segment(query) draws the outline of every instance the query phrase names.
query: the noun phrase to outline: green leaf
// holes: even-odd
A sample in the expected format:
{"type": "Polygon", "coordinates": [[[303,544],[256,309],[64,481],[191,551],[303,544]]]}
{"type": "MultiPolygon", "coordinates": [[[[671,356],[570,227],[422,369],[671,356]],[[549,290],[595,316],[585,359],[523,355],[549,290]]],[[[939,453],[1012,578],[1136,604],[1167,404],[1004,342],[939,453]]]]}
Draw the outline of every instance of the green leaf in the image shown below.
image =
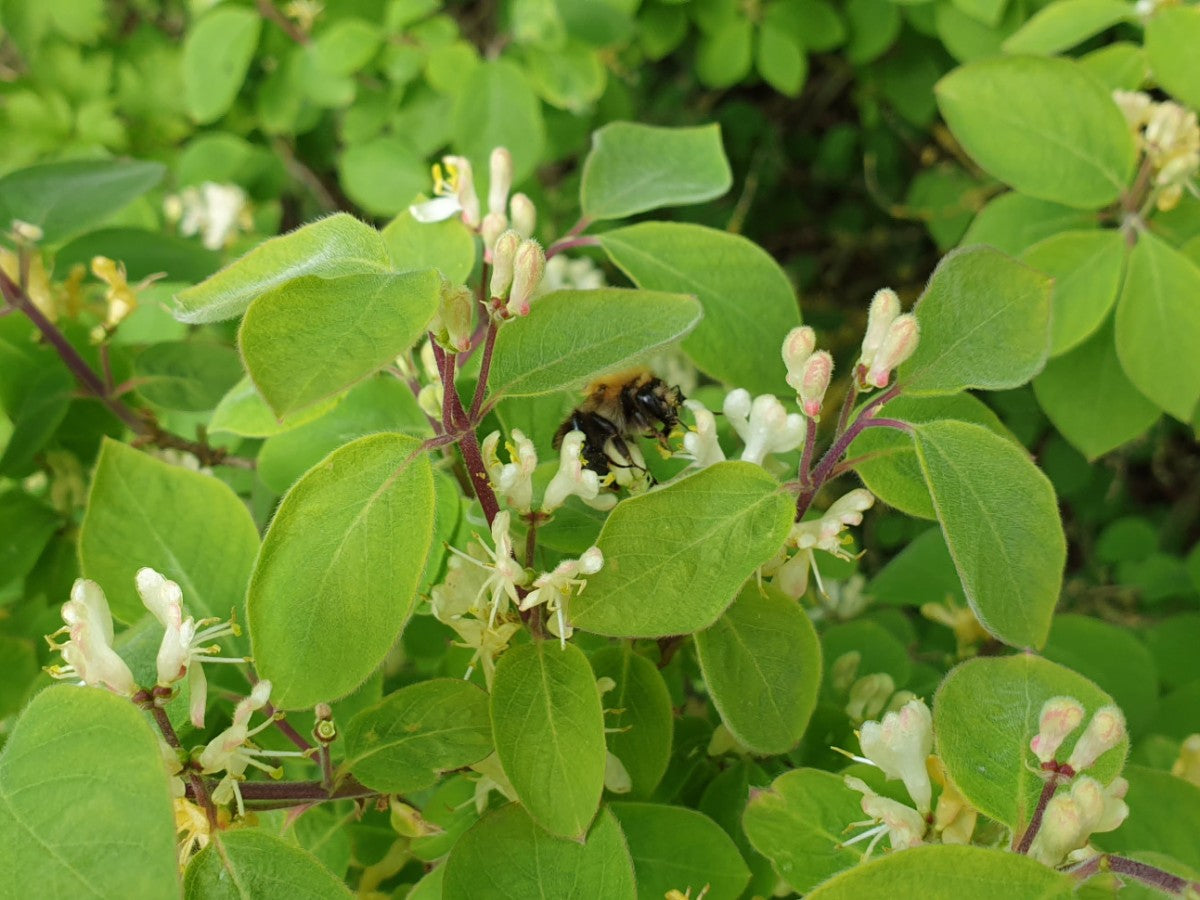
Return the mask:
{"type": "Polygon", "coordinates": [[[55,510],[19,489],[14,488],[0,492],[0,573],[0,587],[22,578],[32,569],[49,540],[63,521],[55,510]]]}
{"type": "Polygon", "coordinates": [[[974,219],[959,244],[964,247],[976,244],[987,244],[1009,255],[1017,255],[1036,243],[1061,231],[1072,229],[1084,229],[1096,225],[1096,215],[1032,197],[1011,190],[990,200],[974,219]]]}
{"type": "Polygon", "coordinates": [[[721,462],[655,491],[623,501],[615,507],[605,523],[597,543],[604,555],[604,568],[588,579],[587,590],[571,601],[571,622],[582,630],[610,636],[660,637],[688,633],[710,626],[733,601],[745,580],[780,549],[793,522],[794,501],[762,467],[739,461],[721,462]]]}
{"type": "Polygon", "coordinates": [[[503,769],[524,808],[539,826],[560,837],[582,839],[595,816],[603,787],[606,753],[603,714],[595,676],[585,656],[575,645],[546,641],[538,641],[509,649],[497,662],[491,697],[492,724],[496,751],[503,769]]]}
{"type": "Polygon", "coordinates": [[[508,323],[499,331],[489,385],[491,398],[547,394],[584,383],[589,377],[621,369],[688,334],[700,320],[701,310],[694,298],[661,292],[610,288],[595,290],[560,290],[536,300],[529,316],[508,323]]]}
{"type": "Polygon", "coordinates": [[[821,681],[822,665],[820,643],[807,615],[796,602],[773,589],[748,582],[736,600],[712,626],[695,634],[696,649],[705,683],[725,725],[742,744],[758,754],[784,754],[798,743],[814,710],[821,681]]]}
{"type": "Polygon", "coordinates": [[[465,281],[473,270],[476,254],[475,238],[458,216],[436,223],[421,223],[416,221],[408,210],[404,210],[382,230],[382,236],[394,269],[399,272],[417,271],[435,267],[450,281],[457,284],[465,281]]]}
{"type": "Polygon", "coordinates": [[[354,717],[345,728],[346,756],[343,767],[363,784],[382,793],[406,794],[433,786],[442,772],[471,765],[489,755],[493,750],[487,695],[478,687],[460,679],[434,679],[413,684],[396,691],[354,717]]]}
{"type": "Polygon", "coordinates": [[[351,894],[346,885],[311,854],[262,830],[244,828],[215,832],[212,843],[191,860],[185,872],[185,896],[190,900],[244,900],[248,898],[287,897],[299,900],[346,900],[351,894]]]}
{"type": "Polygon", "coordinates": [[[437,309],[440,293],[440,277],[436,271],[427,269],[418,273],[354,275],[330,278],[308,276],[291,281],[257,298],[246,312],[239,333],[239,345],[249,373],[261,395],[280,418],[340,392],[392,362],[420,338],[437,309]]]}
{"type": "MultiPolygon", "coordinates": [[[[935,519],[936,515],[912,441],[902,430],[888,428],[870,428],[860,434],[853,442],[847,452],[850,458],[870,456],[854,468],[868,489],[886,504],[916,518],[935,519]]],[[[952,419],[978,424],[1002,437],[1016,441],[996,414],[980,400],[967,392],[931,397],[911,397],[903,394],[885,405],[884,415],[914,424],[952,419]]]]}
{"type": "Polygon", "coordinates": [[[699,368],[715,378],[757,393],[786,391],[783,366],[763,365],[761,353],[775,357],[788,331],[801,323],[795,294],[785,273],[763,249],[739,236],[696,225],[649,222],[605,232],[597,237],[609,257],[641,288],[694,294],[701,302],[705,318],[682,346],[699,368]]]}
{"type": "Polygon", "coordinates": [[[376,53],[381,40],[380,28],[372,23],[359,18],[347,17],[338,20],[322,31],[313,42],[316,60],[321,70],[335,76],[352,75],[366,65],[376,53]]]}
{"type": "Polygon", "coordinates": [[[364,437],[334,451],[296,483],[283,499],[265,537],[247,593],[247,616],[258,673],[273,682],[272,703],[283,709],[297,709],[344,696],[358,686],[385,657],[410,614],[432,541],[434,518],[434,488],[431,468],[418,440],[403,435],[383,433],[364,437]]]}
{"type": "Polygon", "coordinates": [[[404,139],[389,135],[351,144],[338,158],[339,180],[348,197],[370,214],[382,216],[392,216],[406,209],[429,185],[429,171],[424,161],[404,139]]]}
{"type": "Polygon", "coordinates": [[[11,424],[11,432],[0,458],[0,477],[21,477],[32,474],[35,456],[58,430],[70,408],[74,386],[71,378],[63,368],[56,367],[42,370],[30,380],[27,390],[13,399],[7,411],[11,424]]]}
{"type": "Polygon", "coordinates": [[[211,476],[164,463],[126,445],[106,438],[102,444],[79,537],[79,553],[83,575],[98,582],[104,590],[115,618],[130,624],[147,613],[135,589],[135,574],[141,567],[152,567],[180,585],[188,612],[199,618],[209,616],[229,617],[231,610],[239,611],[259,544],[258,531],[246,507],[226,484],[211,476]]]}
{"type": "Polygon", "coordinates": [[[1192,301],[1200,294],[1200,269],[1184,255],[1151,232],[1141,232],[1132,253],[1115,317],[1117,355],[1126,374],[1137,389],[1169,414],[1184,422],[1190,422],[1200,396],[1200,355],[1195,351],[1200,344],[1200,305],[1192,301]]]}
{"type": "Polygon", "coordinates": [[[1015,33],[1004,42],[1003,49],[1010,54],[1056,55],[1122,22],[1137,22],[1134,6],[1121,0],[1056,0],[1038,11],[1015,33]]]}
{"type": "Polygon", "coordinates": [[[592,106],[603,94],[607,81],[607,70],[596,52],[581,42],[571,40],[560,50],[546,50],[533,46],[525,48],[526,72],[537,92],[546,103],[577,115],[587,114],[592,106]]]}
{"type": "Polygon", "coordinates": [[[166,900],[179,897],[173,812],[158,742],[144,714],[126,699],[98,689],[63,686],[41,691],[17,720],[0,755],[0,832],[5,838],[0,854],[6,870],[6,891],[25,885],[33,895],[48,897],[131,897],[166,900]]]}
{"type": "Polygon", "coordinates": [[[270,409],[248,375],[242,377],[220,400],[209,421],[208,430],[210,434],[223,432],[245,437],[268,437],[283,433],[319,418],[338,404],[337,397],[320,403],[290,417],[286,424],[280,421],[270,409]]]}
{"type": "Polygon", "coordinates": [[[873,896],[920,897],[924,900],[959,900],[968,896],[976,900],[1007,900],[1016,896],[1050,900],[1073,897],[1075,882],[1068,875],[1056,871],[1031,858],[1001,850],[971,846],[931,845],[916,847],[863,864],[834,877],[806,896],[812,900],[853,900],[873,896]]]}
{"type": "Polygon", "coordinates": [[[1107,90],[1074,62],[1063,58],[1009,57],[980,60],[959,68],[942,79],[935,88],[939,107],[951,130],[970,156],[986,171],[1026,194],[1084,209],[1096,209],[1115,200],[1125,186],[1133,168],[1136,152],[1130,131],[1107,90]]]}
{"type": "Polygon", "coordinates": [[[1050,361],[1032,384],[1038,403],[1061,434],[1091,461],[1142,435],[1161,415],[1160,409],[1135,388],[1121,367],[1114,344],[1114,329],[1111,319],[1082,344],[1065,354],[1050,361]]]}
{"type": "Polygon", "coordinates": [[[690,128],[664,128],[625,122],[611,122],[593,133],[591,149],[584,162],[580,193],[580,202],[583,216],[595,220],[622,218],[657,208],[698,203],[720,196],[730,188],[732,177],[722,144],[719,124],[690,128]]]}
{"type": "Polygon", "coordinates": [[[877,622],[869,619],[862,619],[854,621],[839,623],[827,627],[821,635],[824,661],[827,670],[826,693],[831,694],[833,690],[828,674],[846,654],[855,654],[860,660],[857,672],[862,674],[883,673],[891,676],[897,688],[907,685],[912,675],[913,667],[909,652],[904,643],[890,631],[877,622]]]}
{"type": "Polygon", "coordinates": [[[705,897],[714,900],[737,900],[749,881],[750,872],[732,840],[716,823],[702,813],[682,807],[648,803],[614,802],[609,807],[620,823],[633,861],[639,900],[659,900],[670,891],[708,886],[705,897]]]}
{"type": "Polygon", "coordinates": [[[803,47],[786,29],[776,26],[766,19],[758,30],[756,48],[756,62],[757,70],[766,82],[785,95],[793,97],[798,95],[807,77],[808,61],[803,47]]]}
{"type": "Polygon", "coordinates": [[[861,819],[860,795],[846,787],[841,777],[832,773],[809,768],[798,768],[780,775],[766,791],[753,791],[743,816],[745,832],[754,848],[771,860],[777,872],[794,890],[804,894],[831,876],[857,865],[862,858],[864,845],[844,847],[847,825],[861,819]]]}
{"type": "Polygon", "coordinates": [[[529,176],[542,161],[546,140],[544,122],[539,102],[522,70],[508,60],[493,60],[477,65],[466,78],[456,100],[453,116],[453,145],[472,162],[478,185],[488,171],[488,160],[493,147],[505,146],[512,154],[514,183],[519,183],[529,176]]]}
{"type": "Polygon", "coordinates": [[[1200,831],[1200,787],[1185,779],[1165,772],[1138,765],[1129,765],[1122,774],[1129,780],[1129,790],[1126,798],[1131,814],[1116,831],[1095,836],[1094,844],[1109,852],[1126,853],[1151,850],[1168,855],[1193,868],[1200,868],[1200,846],[1194,838],[1200,831]]]}
{"type": "Polygon", "coordinates": [[[949,598],[961,605],[966,603],[961,583],[940,528],[932,527],[922,532],[905,546],[903,550],[890,560],[869,583],[867,592],[879,605],[918,606],[928,602],[942,602],[949,598]]]}
{"type": "Polygon", "coordinates": [[[1097,330],[1106,318],[1116,300],[1126,259],[1124,239],[1119,230],[1066,231],[1048,238],[1027,249],[1021,256],[1022,261],[1053,278],[1050,356],[1057,356],[1079,345],[1097,330]]]}
{"type": "Polygon", "coordinates": [[[1067,548],[1053,487],[1022,448],[978,425],[946,420],[913,426],[913,435],[917,453],[949,549],[958,570],[968,602],[983,626],[1000,640],[1017,647],[1040,647],[1045,641],[1061,587],[1067,548]]]}
{"type": "Polygon", "coordinates": [[[602,811],[583,842],[554,836],[539,828],[521,806],[513,803],[486,815],[457,841],[445,865],[442,900],[477,900],[483,896],[497,900],[527,900],[533,896],[561,900],[633,900],[637,896],[632,864],[619,826],[611,811],[602,811]]]}
{"type": "Polygon", "coordinates": [[[856,65],[864,65],[878,59],[893,45],[899,35],[902,24],[900,10],[896,4],[887,0],[847,0],[843,10],[848,23],[849,38],[844,52],[850,62],[856,65]]]}
{"type": "Polygon", "coordinates": [[[187,109],[198,123],[204,124],[216,121],[230,109],[244,81],[259,39],[263,19],[256,11],[239,7],[223,6],[209,12],[188,30],[183,47],[183,77],[187,109]]]}
{"type": "MultiPolygon", "coordinates": [[[[1086,722],[1097,709],[1114,701],[1085,677],[1040,657],[1024,654],[1005,658],[980,658],[967,661],[950,672],[939,688],[933,703],[935,751],[942,759],[952,779],[969,802],[985,814],[1020,833],[1029,822],[1044,783],[1040,776],[1040,764],[1029,747],[1030,741],[1038,732],[1042,705],[1054,696],[1070,696],[1085,706],[1086,722]]],[[[1107,785],[1120,772],[1129,746],[1127,739],[1101,756],[1087,773],[1107,785]]],[[[1084,727],[1068,737],[1056,755],[1061,760],[1067,759],[1084,727]]]]}
{"type": "Polygon", "coordinates": [[[176,317],[188,323],[208,323],[236,317],[246,310],[254,299],[287,282],[305,275],[333,278],[349,275],[387,273],[392,265],[383,239],[376,230],[347,214],[338,213],[267,241],[201,283],[176,294],[176,317]]]}
{"type": "Polygon", "coordinates": [[[1146,24],[1145,47],[1154,79],[1160,87],[1169,92],[1181,102],[1193,107],[1200,106],[1200,63],[1194,51],[1200,40],[1200,9],[1188,6],[1156,9],[1146,24]]]}
{"type": "Polygon", "coordinates": [[[920,341],[912,357],[900,368],[898,378],[907,393],[922,395],[955,393],[968,388],[995,390],[1016,387],[1027,382],[1044,367],[1049,347],[1052,283],[1044,275],[989,247],[972,247],[951,252],[939,264],[914,310],[921,327],[920,341]]]}
{"type": "Polygon", "coordinates": [[[169,410],[192,411],[205,411],[214,409],[225,394],[241,377],[242,367],[235,350],[224,345],[197,341],[174,341],[155,344],[139,354],[134,363],[135,376],[139,379],[137,391],[148,402],[169,410]]]}
{"type": "Polygon", "coordinates": [[[73,160],[41,164],[9,173],[0,178],[0,220],[7,230],[16,219],[41,227],[45,244],[54,244],[104,221],[161,181],[166,167],[157,162],[109,160],[73,160]]]}
{"type": "Polygon", "coordinates": [[[609,677],[617,686],[602,697],[608,716],[606,734],[607,749],[623,763],[632,784],[630,794],[634,797],[648,797],[658,784],[666,770],[670,756],[673,732],[673,711],[669,693],[661,673],[649,659],[634,652],[627,642],[618,647],[606,647],[593,654],[590,660],[596,678],[609,677]]]}
{"type": "Polygon", "coordinates": [[[963,13],[989,27],[996,27],[1002,19],[1009,0],[951,0],[952,4],[963,13]]]}
{"type": "Polygon", "coordinates": [[[753,25],[748,18],[739,16],[728,21],[726,25],[714,31],[701,34],[697,46],[694,66],[696,77],[705,87],[719,89],[731,87],[746,77],[750,72],[753,59],[752,52],[753,25]]]}
{"type": "MultiPolygon", "coordinates": [[[[203,280],[219,268],[221,256],[216,252],[207,249],[196,240],[141,228],[127,227],[108,227],[82,234],[61,247],[54,257],[55,272],[65,275],[78,263],[87,267],[95,256],[102,255],[121,262],[125,267],[128,281],[134,283],[150,276],[166,272],[166,282],[192,283],[203,280]]],[[[139,309],[147,304],[148,293],[138,290],[139,309]]],[[[125,338],[129,319],[121,322],[121,337],[125,338]]],[[[154,286],[161,288],[162,281],[154,286]]]]}
{"type": "Polygon", "coordinates": [[[1080,62],[1083,67],[1110,89],[1131,91],[1140,89],[1149,79],[1150,71],[1146,54],[1142,46],[1128,41],[1118,41],[1100,47],[1081,57],[1080,62]]]}

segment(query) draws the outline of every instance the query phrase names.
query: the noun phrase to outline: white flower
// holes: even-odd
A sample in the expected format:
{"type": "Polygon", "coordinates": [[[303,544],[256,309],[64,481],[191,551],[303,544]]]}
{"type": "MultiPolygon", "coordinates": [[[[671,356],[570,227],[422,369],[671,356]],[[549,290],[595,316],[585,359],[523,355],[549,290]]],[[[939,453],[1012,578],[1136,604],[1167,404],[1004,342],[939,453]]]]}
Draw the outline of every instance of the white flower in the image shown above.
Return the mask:
{"type": "Polygon", "coordinates": [[[575,429],[565,435],[560,446],[560,464],[558,470],[546,487],[541,508],[545,512],[551,512],[562,506],[571,495],[578,496],[588,505],[601,510],[611,508],[618,500],[612,493],[601,493],[601,481],[598,473],[583,466],[582,449],[585,439],[584,433],[575,429]]]}
{"type": "Polygon", "coordinates": [[[167,213],[170,218],[179,217],[179,233],[185,237],[200,234],[203,246],[210,250],[220,250],[240,231],[250,226],[246,192],[236,184],[222,184],[206,181],[198,187],[192,186],[184,188],[173,202],[168,202],[167,213]]]}
{"type": "Polygon", "coordinates": [[[498,455],[499,431],[493,432],[486,437],[482,446],[482,454],[486,470],[492,485],[507,504],[520,512],[529,512],[532,505],[532,475],[538,463],[536,450],[532,442],[518,428],[511,432],[513,442],[505,444],[511,461],[502,465],[498,455]]]}
{"type": "Polygon", "coordinates": [[[898,711],[887,713],[881,722],[865,721],[860,734],[860,743],[865,761],[879,767],[889,779],[901,779],[920,813],[924,814],[930,811],[931,783],[925,763],[932,751],[932,717],[928,708],[921,700],[911,700],[898,711]]]}
{"type": "Polygon", "coordinates": [[[849,827],[874,826],[839,846],[849,846],[866,839],[871,839],[864,854],[864,859],[870,856],[878,842],[886,835],[889,839],[893,850],[901,850],[922,844],[927,825],[923,816],[915,810],[889,798],[878,795],[863,781],[852,776],[844,776],[844,783],[852,789],[862,793],[861,808],[871,818],[866,822],[854,823],[849,827]]]}
{"type": "Polygon", "coordinates": [[[112,617],[103,591],[96,582],[85,579],[77,579],[72,587],[70,600],[64,603],[61,612],[65,626],[46,638],[51,648],[61,653],[65,664],[47,667],[48,674],[57,679],[79,679],[83,685],[102,686],[122,696],[132,696],[138,689],[129,667],[112,647],[114,635],[112,617]],[[55,643],[53,638],[65,633],[69,635],[69,639],[61,644],[55,643]]]}
{"type": "Polygon", "coordinates": [[[692,465],[698,468],[704,468],[726,459],[724,452],[718,441],[715,417],[701,402],[694,400],[685,400],[683,405],[694,413],[695,427],[687,431],[683,438],[684,453],[677,454],[681,457],[692,460],[692,465]]]}
{"type": "Polygon", "coordinates": [[[516,588],[528,583],[528,572],[513,559],[513,544],[509,533],[511,520],[508,510],[501,510],[495,516],[491,528],[494,550],[481,543],[480,547],[489,561],[482,561],[453,547],[448,548],[457,556],[483,569],[487,574],[471,606],[476,609],[484,596],[490,591],[490,609],[487,628],[492,628],[498,615],[509,601],[517,605],[521,600],[516,588]]]}
{"type": "Polygon", "coordinates": [[[240,633],[235,625],[215,618],[202,619],[198,622],[191,617],[184,618],[180,586],[151,568],[141,568],[136,575],[136,587],[145,606],[164,627],[165,631],[157,657],[158,684],[166,688],[187,675],[190,694],[189,717],[196,727],[203,727],[207,690],[207,680],[200,662],[243,663],[244,658],[228,658],[213,656],[220,648],[209,643],[217,638],[240,633]]]}
{"type": "Polygon", "coordinates": [[[548,611],[555,616],[557,628],[552,629],[564,647],[566,639],[571,636],[572,630],[566,618],[567,605],[570,598],[584,589],[586,582],[582,576],[598,573],[603,565],[603,555],[599,548],[592,546],[577,559],[564,559],[550,572],[542,574],[533,583],[533,588],[519,605],[521,610],[530,609],[540,604],[545,604],[548,611]]]}
{"type": "Polygon", "coordinates": [[[826,592],[815,562],[814,550],[821,550],[841,559],[852,558],[844,547],[849,538],[841,533],[848,527],[861,524],[863,512],[874,504],[875,497],[867,490],[860,488],[848,492],[832,504],[820,518],[794,523],[787,544],[796,547],[798,551],[792,558],[778,568],[773,583],[788,596],[798,599],[807,589],[810,569],[816,576],[818,587],[822,594],[826,592]]]}
{"type": "Polygon", "coordinates": [[[728,394],[724,402],[723,411],[746,446],[740,459],[761,465],[767,454],[787,452],[799,446],[805,437],[806,427],[804,418],[798,414],[788,414],[775,395],[765,394],[751,400],[750,394],[745,389],[737,389],[728,394]]]}
{"type": "Polygon", "coordinates": [[[1030,747],[1041,763],[1047,763],[1054,759],[1057,751],[1067,736],[1076,730],[1082,722],[1085,708],[1075,699],[1070,697],[1052,697],[1044,703],[1039,718],[1039,730],[1030,743],[1030,747]]]}
{"type": "Polygon", "coordinates": [[[547,261],[543,279],[538,289],[538,296],[562,289],[591,290],[604,287],[607,283],[603,272],[588,256],[572,259],[563,254],[556,254],[547,261]]]}
{"type": "Polygon", "coordinates": [[[787,383],[799,394],[804,366],[815,349],[816,337],[814,329],[808,326],[798,326],[790,331],[786,337],[781,349],[781,355],[788,373],[786,377],[787,383]]]}
{"type": "Polygon", "coordinates": [[[1066,763],[1074,772],[1078,773],[1090,767],[1101,755],[1119,744],[1126,734],[1126,727],[1124,715],[1118,707],[1110,705],[1099,708],[1076,743],[1066,763]]]}
{"type": "Polygon", "coordinates": [[[443,157],[442,164],[434,164],[432,170],[434,181],[434,197],[422,203],[410,206],[409,211],[415,220],[422,223],[433,223],[448,219],[460,212],[464,223],[473,230],[481,225],[480,203],[474,185],[472,168],[469,160],[461,156],[448,155],[443,157]]]}
{"type": "Polygon", "coordinates": [[[1070,853],[1087,845],[1091,834],[1115,830],[1129,814],[1128,808],[1122,799],[1129,783],[1120,777],[1106,788],[1090,777],[1083,776],[1073,782],[1069,791],[1056,794],[1046,805],[1041,825],[1030,849],[1030,855],[1047,865],[1056,866],[1070,853]]]}

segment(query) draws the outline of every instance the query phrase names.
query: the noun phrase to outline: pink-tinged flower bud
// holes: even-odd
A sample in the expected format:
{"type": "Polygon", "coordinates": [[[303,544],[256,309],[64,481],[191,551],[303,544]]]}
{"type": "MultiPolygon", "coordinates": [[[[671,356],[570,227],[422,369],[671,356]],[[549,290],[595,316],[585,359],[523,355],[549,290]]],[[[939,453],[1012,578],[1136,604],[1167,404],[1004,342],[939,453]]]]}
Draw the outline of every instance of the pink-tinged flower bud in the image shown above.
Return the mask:
{"type": "Polygon", "coordinates": [[[868,367],[873,363],[876,355],[883,343],[892,322],[900,315],[901,305],[898,297],[894,291],[887,287],[876,292],[870,305],[867,326],[863,341],[859,360],[859,364],[868,367]]]}
{"type": "Polygon", "coordinates": [[[1085,843],[1089,834],[1083,813],[1073,793],[1060,793],[1052,798],[1046,806],[1041,826],[1030,850],[1030,855],[1049,866],[1055,866],[1062,862],[1065,856],[1085,843]]]}
{"type": "Polygon", "coordinates": [[[515,255],[513,279],[507,310],[510,316],[523,316],[528,315],[532,298],[544,274],[546,263],[545,252],[538,242],[528,238],[520,244],[515,255]]]}
{"type": "Polygon", "coordinates": [[[802,408],[805,414],[814,420],[818,419],[831,378],[833,366],[832,356],[827,351],[817,351],[811,355],[804,365],[801,374],[799,393],[802,408]]]}
{"type": "Polygon", "coordinates": [[[504,213],[507,205],[509,192],[511,188],[513,175],[513,166],[511,154],[505,147],[495,147],[492,152],[490,158],[490,179],[488,201],[488,207],[489,213],[504,213]]]}
{"type": "Polygon", "coordinates": [[[1030,741],[1030,747],[1041,763],[1050,762],[1066,737],[1075,731],[1083,721],[1084,709],[1078,701],[1070,697],[1054,697],[1044,703],[1039,720],[1039,733],[1030,741]]]}
{"type": "Polygon", "coordinates": [[[1067,763],[1076,773],[1083,771],[1092,765],[1100,755],[1117,746],[1126,734],[1125,718],[1117,706],[1105,706],[1097,710],[1072,751],[1067,763]]]}
{"type": "Polygon", "coordinates": [[[790,330],[782,346],[782,357],[788,373],[786,379],[788,384],[799,393],[803,367],[815,349],[816,336],[814,330],[808,326],[801,326],[790,330]]]}
{"type": "Polygon", "coordinates": [[[473,311],[474,301],[472,293],[465,285],[455,285],[443,278],[438,310],[431,327],[440,344],[451,352],[463,352],[470,348],[473,329],[473,311]]]}
{"type": "Polygon", "coordinates": [[[508,297],[513,281],[515,257],[522,238],[514,229],[508,229],[497,238],[492,251],[492,273],[490,283],[490,293],[493,298],[504,299],[508,297]]]}
{"type": "Polygon", "coordinates": [[[498,213],[488,213],[483,219],[480,229],[485,251],[485,261],[491,262],[495,244],[500,235],[508,228],[508,220],[502,211],[498,213]]]}
{"type": "Polygon", "coordinates": [[[531,238],[534,233],[537,217],[536,208],[530,198],[525,193],[517,193],[512,196],[510,203],[510,216],[513,228],[524,238],[531,238]]]}
{"type": "Polygon", "coordinates": [[[886,387],[890,379],[890,373],[913,354],[918,344],[920,328],[916,317],[910,313],[899,316],[893,320],[866,376],[866,383],[878,388],[886,387]]]}

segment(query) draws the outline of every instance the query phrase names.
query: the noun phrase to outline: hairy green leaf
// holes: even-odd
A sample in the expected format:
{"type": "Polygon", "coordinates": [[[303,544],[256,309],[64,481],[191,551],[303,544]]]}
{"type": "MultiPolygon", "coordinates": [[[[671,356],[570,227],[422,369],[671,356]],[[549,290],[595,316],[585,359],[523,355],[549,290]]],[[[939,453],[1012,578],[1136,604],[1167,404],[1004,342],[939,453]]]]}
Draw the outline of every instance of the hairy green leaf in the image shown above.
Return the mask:
{"type": "Polygon", "coordinates": [[[262,830],[243,828],[216,832],[212,842],[191,861],[185,873],[185,895],[190,900],[244,900],[257,897],[285,897],[307,900],[347,900],[352,896],[345,884],[310,853],[262,830]]]}

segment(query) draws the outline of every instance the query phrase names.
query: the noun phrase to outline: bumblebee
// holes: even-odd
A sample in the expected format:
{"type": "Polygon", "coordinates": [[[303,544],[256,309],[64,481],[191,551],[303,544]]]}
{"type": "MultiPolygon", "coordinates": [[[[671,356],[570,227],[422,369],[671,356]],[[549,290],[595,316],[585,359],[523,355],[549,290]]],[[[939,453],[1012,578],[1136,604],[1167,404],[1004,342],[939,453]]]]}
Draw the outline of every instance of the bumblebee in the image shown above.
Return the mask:
{"type": "Polygon", "coordinates": [[[587,386],[584,400],[559,427],[553,438],[553,448],[559,449],[565,436],[576,429],[584,434],[582,454],[585,467],[596,472],[603,478],[611,473],[617,482],[624,483],[634,479],[622,477],[625,472],[635,470],[652,484],[653,480],[646,468],[636,440],[640,436],[654,438],[662,448],[667,449],[667,438],[679,424],[679,410],[685,398],[677,386],[670,386],[647,369],[637,368],[601,377],[587,386]]]}

